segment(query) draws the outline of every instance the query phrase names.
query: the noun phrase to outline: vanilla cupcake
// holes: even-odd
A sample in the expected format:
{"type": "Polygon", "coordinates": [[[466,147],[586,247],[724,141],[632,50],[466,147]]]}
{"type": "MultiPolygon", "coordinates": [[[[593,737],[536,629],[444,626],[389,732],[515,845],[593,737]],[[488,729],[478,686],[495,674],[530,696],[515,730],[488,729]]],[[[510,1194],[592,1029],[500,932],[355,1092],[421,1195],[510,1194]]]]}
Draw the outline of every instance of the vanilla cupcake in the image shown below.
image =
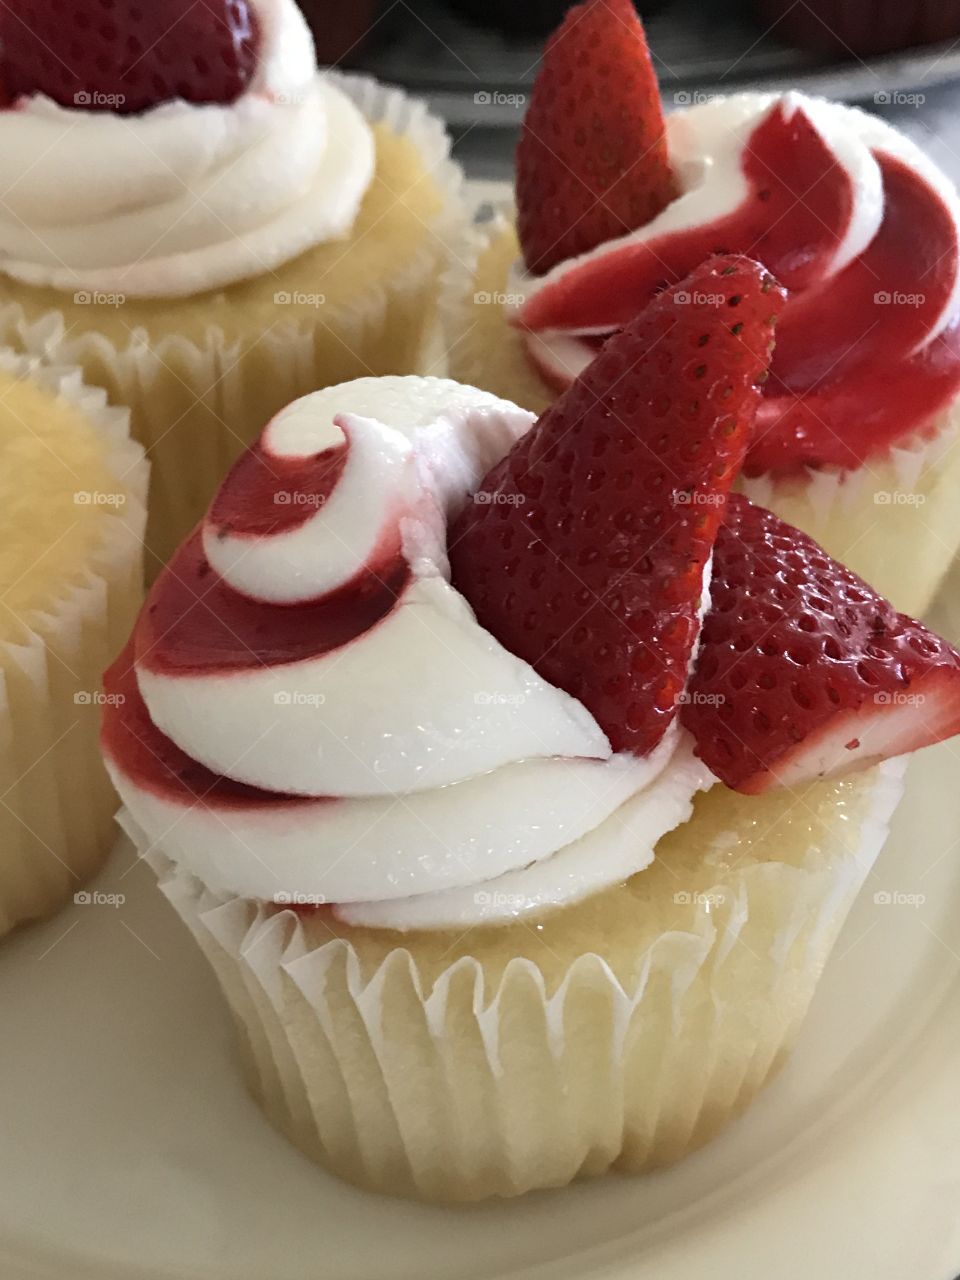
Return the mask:
{"type": "Polygon", "coordinates": [[[101,671],[121,645],[141,603],[143,538],[148,470],[141,448],[129,440],[127,413],[107,406],[103,390],[85,387],[78,371],[37,368],[33,362],[3,352],[0,367],[0,707],[0,934],[25,921],[46,915],[67,901],[100,866],[115,841],[112,822],[117,799],[105,773],[97,743],[102,703],[101,671]]]}
{"type": "Polygon", "coordinates": [[[746,454],[782,293],[755,262],[727,257],[704,265],[685,286],[698,297],[685,308],[668,292],[618,335],[540,421],[483,391],[433,378],[364,379],[303,398],[278,415],[229,475],[207,515],[157,581],[126,649],[108,673],[103,751],[126,808],[121,820],[212,965],[236,1017],[248,1081],[268,1116],[298,1147],[347,1180],[388,1193],[451,1201],[512,1194],[614,1169],[638,1171],[682,1157],[744,1107],[789,1052],[845,914],[879,850],[901,790],[903,761],[887,759],[960,729],[960,653],[891,607],[801,533],[729,490],[746,454]],[[671,391],[672,366],[694,352],[697,401],[671,391]]]}
{"type": "Polygon", "coordinates": [[[605,337],[632,318],[658,288],[676,281],[712,252],[740,251],[756,256],[787,287],[790,297],[742,482],[743,491],[803,529],[910,613],[926,609],[960,544],[960,511],[952,496],[960,480],[960,409],[960,215],[954,187],[916,145],[883,121],[857,110],[792,92],[705,98],[676,95],[679,108],[664,121],[644,33],[628,0],[593,0],[573,10],[548,45],[517,153],[517,230],[503,214],[477,236],[465,270],[452,267],[445,288],[451,373],[540,412],[586,366],[605,337]]]}
{"type": "Polygon", "coordinates": [[[102,22],[77,30],[53,13],[41,39],[12,14],[1,20],[3,83],[15,108],[0,112],[0,177],[7,193],[0,221],[0,339],[83,368],[85,377],[131,408],[133,432],[153,461],[149,540],[153,573],[202,514],[223,471],[277,408],[309,390],[363,374],[421,371],[435,342],[435,291],[449,240],[461,223],[460,184],[442,125],[401,93],[365,79],[317,72],[309,31],[293,0],[222,0],[200,6],[170,0],[146,6],[122,0],[102,22]]]}

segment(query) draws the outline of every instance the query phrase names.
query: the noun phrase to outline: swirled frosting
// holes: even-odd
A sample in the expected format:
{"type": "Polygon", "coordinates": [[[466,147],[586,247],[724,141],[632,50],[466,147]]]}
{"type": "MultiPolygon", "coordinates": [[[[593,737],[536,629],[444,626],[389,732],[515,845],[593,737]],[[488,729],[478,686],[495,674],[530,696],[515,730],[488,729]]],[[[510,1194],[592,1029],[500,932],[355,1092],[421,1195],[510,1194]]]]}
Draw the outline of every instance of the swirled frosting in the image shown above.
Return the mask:
{"type": "Polygon", "coordinates": [[[689,816],[692,795],[713,780],[677,728],[646,758],[616,754],[584,705],[547,683],[485,631],[449,580],[446,522],[468,501],[484,501],[476,485],[533,422],[532,416],[488,394],[438,378],[361,379],[307,396],[280,413],[229,475],[205,519],[155,584],[129,644],[109,673],[103,743],[109,769],[133,818],[164,851],[215,889],[275,901],[324,903],[349,922],[397,928],[438,927],[500,919],[563,904],[625,878],[650,862],[658,837],[689,816]]]}
{"type": "Polygon", "coordinates": [[[681,279],[711,252],[745,252],[761,259],[791,294],[778,328],[777,348],[745,474],[790,473],[807,466],[855,467],[930,424],[960,390],[960,207],[951,183],[911,141],[884,122],[853,108],[792,93],[777,95],[744,94],[698,104],[667,117],[668,150],[681,193],[651,223],[537,276],[515,268],[509,287],[512,321],[524,330],[528,355],[550,385],[563,390],[593,357],[600,340],[633,317],[657,289],[681,279]]]}
{"type": "Polygon", "coordinates": [[[318,75],[310,32],[294,0],[255,0],[262,42],[260,65],[248,91],[230,105],[170,102],[134,116],[64,107],[41,95],[19,100],[15,109],[0,112],[0,183],[5,193],[0,212],[0,270],[19,281],[69,291],[104,291],[134,297],[186,296],[266,273],[318,243],[343,237],[351,228],[375,167],[372,132],[355,106],[329,79],[318,75]]]}

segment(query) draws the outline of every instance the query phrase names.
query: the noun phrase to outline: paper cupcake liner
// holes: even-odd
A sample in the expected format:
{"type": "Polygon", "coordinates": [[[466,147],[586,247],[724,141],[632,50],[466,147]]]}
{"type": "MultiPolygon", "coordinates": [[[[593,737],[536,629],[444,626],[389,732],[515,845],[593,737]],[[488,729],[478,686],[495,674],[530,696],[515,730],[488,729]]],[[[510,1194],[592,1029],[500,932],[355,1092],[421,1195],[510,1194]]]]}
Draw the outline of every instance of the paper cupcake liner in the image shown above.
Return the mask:
{"type": "Polygon", "coordinates": [[[391,948],[367,973],[355,943],[343,937],[312,946],[302,920],[294,912],[212,893],[150,843],[126,811],[119,820],[158,875],[161,889],[187,925],[213,968],[234,1013],[249,1085],[272,1122],[310,1156],[348,1181],[389,1194],[455,1201],[514,1195],[612,1169],[637,1172],[676,1160],[712,1136],[750,1101],[791,1048],[837,933],[886,836],[888,821],[902,793],[903,760],[877,768],[869,785],[857,847],[828,853],[813,845],[800,863],[775,860],[718,869],[713,883],[710,857],[695,872],[664,877],[685,926],[665,928],[632,962],[637,981],[625,988],[604,958],[576,947],[564,971],[550,978],[528,957],[509,958],[496,979],[475,956],[463,956],[426,982],[415,944],[391,948]]]}
{"type": "Polygon", "coordinates": [[[126,503],[103,521],[103,540],[81,579],[50,602],[48,610],[23,620],[26,628],[19,643],[0,643],[0,934],[19,923],[48,914],[72,896],[101,865],[113,844],[112,823],[117,799],[102,764],[98,745],[99,715],[94,704],[102,672],[124,640],[139,607],[142,593],[142,542],[145,528],[148,467],[141,448],[128,438],[126,412],[108,407],[104,391],[84,386],[79,371],[38,367],[34,361],[2,352],[0,368],[21,375],[28,374],[77,405],[109,445],[108,464],[125,489],[126,503]]]}
{"type": "MultiPolygon", "coordinates": [[[[960,506],[955,497],[960,485],[960,401],[955,401],[931,427],[886,455],[851,471],[838,468],[808,469],[790,480],[775,480],[769,476],[741,480],[739,487],[755,502],[769,508],[819,541],[831,555],[849,566],[906,613],[922,616],[928,609],[960,545],[960,506]]],[[[482,225],[474,225],[464,236],[443,277],[440,303],[451,377],[482,387],[539,414],[556,397],[527,361],[519,337],[505,325],[498,296],[507,286],[506,270],[516,241],[508,209],[482,225]]]]}
{"type": "Polygon", "coordinates": [[[214,489],[237,454],[250,443],[280,408],[311,390],[365,374],[437,372],[439,342],[435,295],[438,275],[466,220],[462,202],[462,173],[450,157],[450,145],[442,123],[402,92],[364,77],[336,75],[337,83],[355,102],[371,124],[380,124],[414,144],[444,203],[418,250],[396,264],[394,271],[346,305],[298,310],[296,316],[273,326],[245,349],[216,326],[209,326],[202,344],[174,333],[152,343],[145,328],[133,328],[123,349],[94,327],[67,329],[63,313],[54,310],[31,320],[19,302],[0,305],[0,343],[41,355],[51,363],[80,366],[87,381],[106,388],[112,402],[130,407],[132,433],[147,449],[152,467],[147,573],[152,579],[180,541],[204,513],[214,489]]]}

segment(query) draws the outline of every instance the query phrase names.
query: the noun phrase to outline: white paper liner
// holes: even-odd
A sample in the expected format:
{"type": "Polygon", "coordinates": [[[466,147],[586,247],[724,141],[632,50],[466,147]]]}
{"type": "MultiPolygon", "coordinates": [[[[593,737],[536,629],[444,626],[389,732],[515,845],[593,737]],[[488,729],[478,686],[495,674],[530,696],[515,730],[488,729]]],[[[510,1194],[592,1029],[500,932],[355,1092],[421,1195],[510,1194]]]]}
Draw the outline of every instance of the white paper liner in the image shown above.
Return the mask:
{"type": "Polygon", "coordinates": [[[437,365],[436,283],[452,244],[459,238],[466,217],[462,200],[462,172],[450,157],[450,143],[442,123],[401,91],[360,76],[335,75],[337,85],[353,99],[371,124],[382,123],[396,136],[410,139],[442,197],[442,208],[428,226],[419,250],[396,262],[394,271],[347,305],[296,309],[296,314],[256,336],[257,342],[241,354],[241,344],[211,324],[202,347],[187,337],[171,335],[151,344],[146,329],[133,327],[123,350],[94,327],[67,329],[63,313],[55,310],[30,320],[19,302],[0,304],[0,343],[43,357],[50,363],[80,366],[88,382],[105,387],[112,402],[131,408],[131,432],[147,449],[152,468],[146,576],[153,578],[185,535],[202,516],[213,493],[234,458],[288,402],[312,390],[366,374],[444,372],[437,365]]]}
{"type": "Polygon", "coordinates": [[[102,541],[79,582],[62,584],[62,595],[50,601],[49,610],[24,619],[22,642],[0,644],[0,934],[24,921],[48,914],[73,895],[102,863],[111,847],[116,796],[103,767],[98,746],[99,713],[90,696],[100,688],[103,670],[124,642],[141,603],[142,561],[149,468],[141,447],[129,439],[127,411],[109,407],[103,389],[84,386],[79,370],[38,366],[36,360],[0,351],[0,368],[21,377],[27,375],[76,405],[109,446],[106,462],[127,500],[102,518],[102,541]]]}
{"type": "MultiPolygon", "coordinates": [[[[918,617],[928,609],[960,545],[960,402],[955,401],[932,428],[882,457],[851,471],[839,468],[807,469],[794,479],[775,480],[768,476],[741,480],[739,486],[755,503],[766,506],[819,541],[832,556],[852,568],[904,612],[918,617]]],[[[451,376],[493,392],[540,414],[556,396],[526,359],[518,332],[504,323],[501,304],[475,302],[476,295],[494,297],[507,288],[506,261],[499,263],[495,277],[479,271],[483,254],[504,239],[499,252],[515,243],[509,207],[487,223],[469,228],[443,276],[440,304],[451,376]],[[493,334],[489,322],[498,316],[500,326],[493,334]]]]}
{"type": "MultiPolygon", "coordinates": [[[[904,760],[874,770],[859,832],[837,828],[837,850],[812,847],[800,862],[768,861],[713,870],[709,855],[690,876],[663,873],[674,903],[689,889],[691,906],[681,908],[686,926],[664,931],[631,962],[639,977],[626,989],[605,959],[576,945],[562,974],[548,983],[536,963],[514,956],[494,982],[476,957],[463,956],[427,985],[417,965],[416,946],[392,948],[369,974],[353,944],[341,938],[313,946],[295,913],[211,893],[153,846],[125,811],[119,820],[158,875],[161,888],[192,932],[220,980],[237,1022],[249,1084],[272,1122],[309,1155],[350,1182],[391,1194],[454,1201],[513,1195],[613,1169],[636,1172],[675,1160],[710,1137],[749,1102],[792,1045],[836,935],[881,846],[901,794],[904,760]]],[[[627,951],[634,943],[635,927],[623,930],[627,951]]]]}

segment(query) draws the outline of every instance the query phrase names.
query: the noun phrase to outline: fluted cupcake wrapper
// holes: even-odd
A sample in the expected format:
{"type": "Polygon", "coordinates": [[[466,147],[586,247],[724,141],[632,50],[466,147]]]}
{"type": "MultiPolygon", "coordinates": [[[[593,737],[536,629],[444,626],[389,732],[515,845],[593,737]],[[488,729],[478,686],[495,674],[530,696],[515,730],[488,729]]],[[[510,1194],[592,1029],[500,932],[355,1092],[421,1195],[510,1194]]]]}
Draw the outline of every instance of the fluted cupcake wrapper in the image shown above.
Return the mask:
{"type": "MultiPolygon", "coordinates": [[[[960,506],[955,497],[960,484],[960,402],[956,401],[929,428],[883,456],[854,469],[804,469],[795,477],[780,479],[767,475],[739,482],[747,496],[813,536],[833,556],[850,567],[905,612],[918,616],[928,609],[960,546],[960,506]]],[[[519,335],[506,327],[501,293],[507,288],[507,271],[518,249],[509,209],[465,233],[442,278],[440,308],[452,377],[481,386],[538,414],[556,397],[526,358],[519,335]]]]}
{"type": "Polygon", "coordinates": [[[153,846],[125,812],[120,819],[214,969],[237,1021],[250,1086],[272,1122],[310,1156],[352,1183],[392,1194],[454,1201],[513,1195],[613,1169],[636,1172],[676,1160],[709,1138],[749,1102],[791,1048],[838,931],[886,836],[888,821],[902,793],[903,761],[876,770],[857,847],[824,855],[813,847],[800,866],[774,860],[718,871],[716,882],[679,875],[668,882],[680,927],[664,929],[637,957],[636,981],[625,989],[605,959],[589,951],[572,955],[563,975],[550,981],[530,958],[510,958],[496,982],[477,958],[464,955],[427,984],[418,965],[416,940],[390,949],[370,972],[348,937],[311,944],[306,926],[294,912],[212,893],[153,846]]]}
{"type": "Polygon", "coordinates": [[[126,491],[123,506],[102,521],[103,538],[83,578],[50,603],[48,610],[23,619],[23,631],[17,642],[0,644],[0,935],[21,922],[48,914],[68,900],[101,865],[111,848],[116,795],[106,775],[98,747],[99,715],[94,700],[104,669],[127,636],[142,598],[142,564],[148,467],[141,448],[129,439],[126,412],[108,406],[104,391],[84,386],[79,371],[37,366],[31,359],[0,351],[0,369],[33,378],[76,404],[108,444],[107,465],[126,491]]]}
{"type": "Polygon", "coordinates": [[[289,308],[291,313],[257,332],[232,339],[217,325],[207,325],[202,341],[174,332],[152,340],[143,326],[130,326],[121,347],[94,324],[70,327],[59,309],[28,316],[20,301],[0,305],[0,342],[60,364],[81,366],[88,381],[104,387],[114,402],[131,408],[133,434],[147,449],[152,465],[147,574],[152,579],[201,515],[230,464],[281,407],[312,390],[367,374],[444,372],[435,297],[438,275],[465,222],[461,171],[452,160],[445,128],[420,102],[366,77],[335,75],[336,84],[351,97],[371,125],[380,125],[414,145],[424,169],[441,194],[442,205],[417,251],[396,257],[391,269],[344,304],[289,308]]]}

